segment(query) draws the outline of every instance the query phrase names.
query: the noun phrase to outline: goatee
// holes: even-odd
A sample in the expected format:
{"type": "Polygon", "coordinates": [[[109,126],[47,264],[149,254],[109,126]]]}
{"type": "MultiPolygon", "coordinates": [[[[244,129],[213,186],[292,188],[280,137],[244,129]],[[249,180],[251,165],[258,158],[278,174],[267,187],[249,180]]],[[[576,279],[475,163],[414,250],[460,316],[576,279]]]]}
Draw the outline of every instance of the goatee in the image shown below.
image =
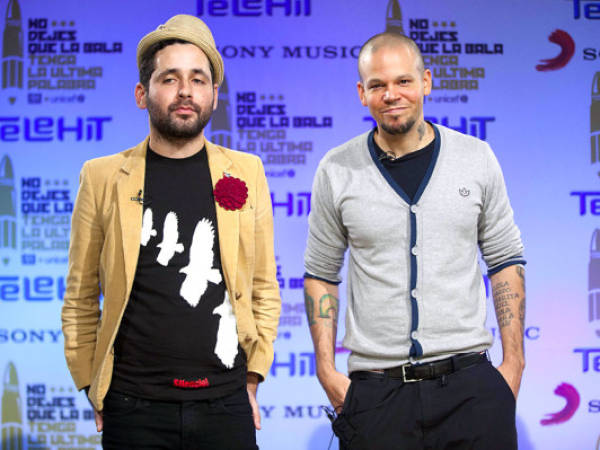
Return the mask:
{"type": "Polygon", "coordinates": [[[212,110],[203,111],[198,105],[190,101],[181,101],[169,105],[167,113],[163,113],[158,105],[149,98],[147,100],[147,107],[151,123],[158,133],[167,140],[172,141],[176,141],[192,139],[201,134],[211,118],[212,110]],[[180,121],[172,117],[171,113],[181,107],[184,106],[193,109],[197,116],[195,120],[180,121]]]}
{"type": "Polygon", "coordinates": [[[379,125],[385,132],[391,135],[398,135],[405,134],[410,131],[415,124],[417,120],[413,118],[409,118],[407,121],[399,125],[391,126],[382,121],[379,125]]]}

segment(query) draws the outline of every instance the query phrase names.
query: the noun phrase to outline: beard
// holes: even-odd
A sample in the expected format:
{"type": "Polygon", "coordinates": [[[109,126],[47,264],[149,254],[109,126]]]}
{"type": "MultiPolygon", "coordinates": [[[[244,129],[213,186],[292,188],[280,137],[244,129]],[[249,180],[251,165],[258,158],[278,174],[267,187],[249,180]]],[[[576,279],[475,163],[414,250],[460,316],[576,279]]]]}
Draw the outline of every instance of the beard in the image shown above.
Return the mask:
{"type": "Polygon", "coordinates": [[[147,101],[147,108],[151,123],[158,133],[167,140],[172,141],[184,140],[196,138],[203,130],[206,126],[211,118],[212,110],[209,108],[205,111],[198,105],[190,101],[179,101],[170,105],[165,113],[162,111],[159,105],[155,104],[148,96],[147,101]],[[184,120],[175,118],[170,114],[181,106],[185,106],[193,109],[196,114],[196,119],[190,119],[184,120]]]}
{"type": "Polygon", "coordinates": [[[405,134],[411,130],[416,123],[417,119],[414,117],[410,117],[403,123],[392,125],[387,124],[383,121],[379,125],[385,132],[391,135],[400,135],[405,134]]]}

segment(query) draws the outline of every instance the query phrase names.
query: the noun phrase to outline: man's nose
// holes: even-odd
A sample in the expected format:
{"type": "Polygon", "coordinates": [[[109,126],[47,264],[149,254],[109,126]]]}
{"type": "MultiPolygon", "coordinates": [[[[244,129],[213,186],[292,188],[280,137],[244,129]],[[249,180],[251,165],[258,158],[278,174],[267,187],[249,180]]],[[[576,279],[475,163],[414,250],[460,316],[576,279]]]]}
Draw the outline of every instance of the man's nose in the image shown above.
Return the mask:
{"type": "Polygon", "coordinates": [[[188,81],[182,80],[179,85],[179,90],[178,95],[181,97],[190,97],[192,92],[190,83],[188,81]]]}
{"type": "Polygon", "coordinates": [[[387,102],[391,102],[395,101],[398,97],[398,91],[392,86],[388,87],[387,87],[384,93],[383,100],[387,102]]]}

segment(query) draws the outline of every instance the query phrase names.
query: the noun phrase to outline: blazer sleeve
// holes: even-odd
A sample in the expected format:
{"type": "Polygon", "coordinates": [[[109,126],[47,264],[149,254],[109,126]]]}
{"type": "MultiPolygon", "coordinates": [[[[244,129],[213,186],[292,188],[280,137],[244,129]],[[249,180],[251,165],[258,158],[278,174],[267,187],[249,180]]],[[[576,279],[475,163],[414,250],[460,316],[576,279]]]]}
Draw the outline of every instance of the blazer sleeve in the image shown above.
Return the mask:
{"type": "Polygon", "coordinates": [[[83,165],[80,175],[80,184],[72,215],[67,282],[62,311],[62,325],[67,365],[77,388],[81,389],[91,384],[92,363],[96,344],[96,333],[100,318],[99,260],[104,238],[97,211],[89,162],[83,165]]]}
{"type": "Polygon", "coordinates": [[[273,216],[270,194],[262,162],[257,159],[257,190],[255,220],[255,268],[252,281],[252,309],[258,336],[258,340],[248,355],[248,371],[257,373],[265,378],[273,361],[274,355],[273,343],[276,337],[281,307],[281,302],[278,283],[276,277],[276,268],[274,252],[273,216]]]}

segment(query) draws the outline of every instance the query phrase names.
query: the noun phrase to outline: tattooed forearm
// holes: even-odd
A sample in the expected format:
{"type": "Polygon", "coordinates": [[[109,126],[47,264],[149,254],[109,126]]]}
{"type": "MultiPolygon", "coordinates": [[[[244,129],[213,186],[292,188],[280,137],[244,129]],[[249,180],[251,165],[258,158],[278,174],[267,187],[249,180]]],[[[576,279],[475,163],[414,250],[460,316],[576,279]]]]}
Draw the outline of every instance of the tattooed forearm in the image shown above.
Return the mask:
{"type": "Polygon", "coordinates": [[[526,308],[526,300],[525,277],[525,271],[522,266],[518,265],[516,269],[521,282],[521,286],[523,294],[522,298],[519,305],[519,319],[521,327],[521,331],[524,331],[525,314],[526,308]]]}
{"type": "Polygon", "coordinates": [[[320,298],[319,303],[319,318],[331,318],[334,326],[337,326],[339,306],[339,300],[334,296],[330,294],[325,294],[320,298]],[[331,316],[329,315],[331,310],[331,316]]]}
{"type": "Polygon", "coordinates": [[[513,291],[507,281],[501,281],[493,286],[493,294],[495,311],[499,327],[503,328],[510,325],[514,317],[515,317],[513,309],[511,306],[512,300],[519,299],[519,294],[513,291]]]}
{"type": "Polygon", "coordinates": [[[519,392],[520,382],[525,365],[524,344],[525,293],[524,286],[524,271],[522,267],[517,265],[511,265],[489,276],[492,286],[494,305],[499,328],[503,356],[502,363],[498,368],[511,388],[515,398],[519,392]]]}
{"type": "Polygon", "coordinates": [[[319,307],[318,316],[315,316],[315,301],[312,296],[310,296],[306,290],[304,290],[305,306],[306,313],[309,326],[316,324],[317,317],[323,319],[331,319],[325,322],[327,326],[337,326],[339,307],[339,302],[338,298],[330,294],[324,294],[319,300],[319,307]]]}
{"type": "Polygon", "coordinates": [[[304,291],[305,309],[309,326],[313,326],[317,323],[317,319],[328,319],[321,322],[328,327],[337,327],[338,316],[339,312],[339,301],[337,297],[331,294],[326,294],[322,295],[318,302],[318,315],[316,315],[314,298],[308,294],[306,288],[304,291]]]}
{"type": "Polygon", "coordinates": [[[522,333],[524,329],[525,313],[525,292],[524,269],[522,266],[516,266],[516,272],[518,276],[518,281],[514,280],[512,286],[507,280],[503,279],[494,284],[492,288],[494,303],[498,324],[500,329],[509,326],[516,317],[518,318],[518,324],[522,333]]]}
{"type": "Polygon", "coordinates": [[[523,284],[523,289],[525,289],[525,283],[524,285],[525,280],[524,276],[525,272],[524,268],[520,265],[517,265],[516,269],[519,276],[523,284]]]}
{"type": "Polygon", "coordinates": [[[307,319],[309,326],[313,326],[316,322],[314,316],[314,300],[308,293],[306,289],[304,289],[305,311],[306,311],[307,319]]]}

